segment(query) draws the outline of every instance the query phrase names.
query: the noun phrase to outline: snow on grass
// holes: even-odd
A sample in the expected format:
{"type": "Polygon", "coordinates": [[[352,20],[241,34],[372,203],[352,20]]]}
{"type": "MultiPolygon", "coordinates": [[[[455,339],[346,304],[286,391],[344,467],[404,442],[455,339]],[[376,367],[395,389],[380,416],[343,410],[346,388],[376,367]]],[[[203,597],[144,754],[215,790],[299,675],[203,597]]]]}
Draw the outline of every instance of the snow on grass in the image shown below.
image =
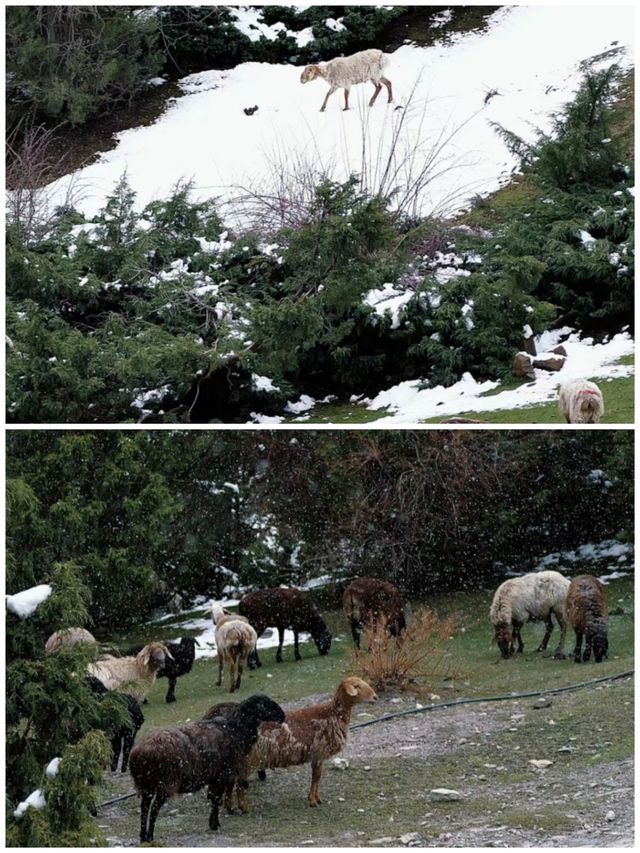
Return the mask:
{"type": "Polygon", "coordinates": [[[36,586],[12,595],[6,595],[6,605],[7,609],[22,619],[30,617],[42,603],[48,599],[52,592],[52,587],[48,584],[42,584],[36,586]]]}
{"type": "Polygon", "coordinates": [[[272,379],[254,373],[252,376],[252,383],[253,387],[256,391],[275,392],[279,390],[278,386],[275,386],[272,379]]]}
{"type": "MultiPolygon", "coordinates": [[[[500,386],[500,382],[489,380],[478,383],[470,373],[465,373],[459,381],[449,387],[421,388],[422,382],[417,380],[403,382],[379,393],[366,407],[371,410],[388,409],[392,414],[384,418],[385,422],[415,422],[432,418],[451,416],[470,411],[477,412],[507,410],[546,403],[557,399],[558,386],[567,380],[580,377],[600,379],[619,378],[633,374],[633,366],[617,363],[623,357],[634,353],[634,342],[627,331],[616,335],[606,343],[594,343],[592,338],[580,339],[579,333],[573,332],[562,342],[567,352],[567,358],[561,370],[553,373],[535,368],[535,381],[488,396],[482,396],[500,386]]],[[[536,339],[537,350],[550,351],[569,330],[565,328],[545,333],[536,339]]]]}
{"type": "MultiPolygon", "coordinates": [[[[581,7],[579,21],[572,6],[516,6],[499,8],[491,17],[487,32],[458,34],[447,43],[424,47],[404,45],[392,54],[388,74],[394,85],[395,102],[388,107],[381,97],[371,110],[367,106],[372,87],[363,84],[352,89],[352,111],[342,112],[340,98],[336,94],[324,114],[318,111],[327,88],[322,81],[302,87],[299,67],[248,62],[228,71],[210,70],[182,80],[184,95],[169,103],[167,111],[153,125],[120,132],[116,149],[102,154],[97,162],[50,185],[51,204],[62,204],[72,183],[76,205],[89,218],[102,207],[118,178],[126,171],[141,208],[152,200],[168,197],[178,179],[193,179],[195,198],[219,197],[223,201],[238,194],[237,187],[268,188],[275,161],[307,162],[317,168],[331,168],[337,180],[362,169],[362,138],[366,138],[369,182],[374,189],[380,178],[395,129],[404,121],[397,152],[418,145],[415,163],[424,162],[443,138],[467,121],[432,167],[438,174],[420,193],[416,213],[453,212],[479,192],[491,192],[508,179],[515,162],[489,123],[498,122],[530,140],[537,124],[549,130],[549,115],[572,97],[581,79],[580,62],[617,45],[628,45],[633,27],[631,7],[581,7]],[[483,105],[487,90],[498,88],[501,94],[483,105]],[[258,105],[260,110],[248,119],[242,107],[258,105]]],[[[251,37],[261,34],[256,10],[236,10],[251,37]]],[[[400,185],[412,179],[408,169],[397,163],[400,185]]],[[[613,55],[602,62],[629,64],[630,58],[613,55]]]]}
{"type": "Polygon", "coordinates": [[[577,566],[587,565],[585,571],[590,571],[589,564],[604,564],[597,567],[598,571],[606,570],[606,574],[600,575],[599,580],[605,584],[612,580],[627,576],[632,573],[634,548],[631,544],[618,542],[612,538],[598,543],[586,543],[573,550],[554,552],[547,555],[537,564],[534,570],[539,571],[557,568],[561,571],[572,570],[577,566]],[[620,567],[628,567],[629,571],[623,571],[620,567]]]}

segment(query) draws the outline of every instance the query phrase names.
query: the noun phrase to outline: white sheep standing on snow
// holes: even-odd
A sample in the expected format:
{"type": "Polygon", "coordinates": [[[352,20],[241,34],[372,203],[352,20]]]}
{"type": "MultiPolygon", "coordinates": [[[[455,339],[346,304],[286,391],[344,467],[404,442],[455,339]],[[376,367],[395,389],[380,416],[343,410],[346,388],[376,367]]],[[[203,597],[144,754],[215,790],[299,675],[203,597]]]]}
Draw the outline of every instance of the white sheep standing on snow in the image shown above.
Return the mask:
{"type": "Polygon", "coordinates": [[[376,89],[369,103],[370,108],[373,105],[384,84],[388,92],[388,103],[391,103],[393,99],[391,82],[383,74],[383,70],[389,61],[389,56],[377,49],[370,49],[345,57],[335,58],[322,65],[309,65],[302,71],[301,80],[303,84],[318,78],[324,78],[330,87],[320,111],[324,111],[330,96],[339,88],[344,88],[345,104],[344,111],[349,110],[349,94],[351,86],[370,80],[376,89]]]}
{"type": "Polygon", "coordinates": [[[241,677],[249,656],[256,648],[258,637],[256,632],[246,617],[236,614],[227,613],[219,604],[213,602],[211,606],[212,621],[215,627],[215,640],[218,658],[218,678],[216,685],[221,686],[223,668],[226,661],[229,670],[230,684],[230,693],[239,688],[241,683],[241,677]]]}
{"type": "Polygon", "coordinates": [[[565,382],[560,388],[559,395],[559,410],[568,423],[581,424],[598,423],[605,411],[602,393],[596,384],[580,377],[565,382]]]}
{"type": "Polygon", "coordinates": [[[496,591],[490,610],[490,619],[495,631],[495,640],[504,659],[513,655],[515,641],[518,640],[518,652],[522,652],[524,647],[520,633],[521,627],[529,621],[546,621],[546,630],[543,640],[537,651],[545,651],[553,628],[551,614],[555,615],[561,631],[560,642],[553,657],[560,659],[565,658],[564,647],[568,622],[566,611],[566,599],[570,581],[557,571],[547,570],[509,579],[501,584],[496,591]]]}

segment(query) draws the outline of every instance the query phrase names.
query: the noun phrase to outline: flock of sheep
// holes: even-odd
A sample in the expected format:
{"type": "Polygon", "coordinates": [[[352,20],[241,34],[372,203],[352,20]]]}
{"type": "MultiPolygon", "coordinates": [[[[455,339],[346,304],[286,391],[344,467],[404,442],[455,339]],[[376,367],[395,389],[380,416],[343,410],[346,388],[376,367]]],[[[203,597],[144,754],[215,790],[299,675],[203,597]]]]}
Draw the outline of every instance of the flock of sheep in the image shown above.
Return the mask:
{"type": "MultiPolygon", "coordinates": [[[[164,803],[174,795],[194,792],[206,786],[211,806],[209,827],[218,830],[220,805],[233,812],[233,787],[240,812],[248,811],[245,793],[249,777],[255,770],[263,780],[268,769],[311,764],[310,807],[321,804],[319,790],[323,762],[345,748],[354,705],[378,700],[374,689],[362,679],[352,676],[343,679],[329,701],[286,712],[268,696],[257,694],[242,702],[222,702],[211,707],[200,721],[154,730],[133,746],[135,736],[145,718],[140,707],[158,676],[169,677],[168,702],[175,701],[175,680],[190,671],[195,657],[195,639],[183,638],[180,643],[153,642],[125,657],[103,655],[88,667],[87,683],[98,696],[114,690],[124,693],[131,724],[111,733],[114,771],[122,754],[122,771],[129,769],[137,793],[141,798],[140,842],[153,842],[156,819],[164,803]]],[[[553,628],[552,615],[558,620],[562,636],[554,657],[562,657],[568,623],[576,631],[575,662],[590,660],[592,649],[597,663],[608,655],[606,593],[600,580],[585,574],[570,581],[556,571],[543,571],[509,579],[498,587],[489,612],[496,642],[504,658],[524,649],[520,631],[526,621],[544,620],[547,629],[539,650],[546,649],[553,628]],[[583,637],[587,644],[581,658],[583,637]]],[[[257,639],[267,627],[275,627],[280,634],[276,658],[280,663],[285,628],[295,631],[295,659],[300,659],[298,644],[300,631],[310,633],[321,655],[329,653],[332,637],[309,596],[296,589],[278,588],[248,593],[240,602],[238,614],[229,613],[214,602],[211,608],[219,665],[217,685],[221,685],[223,666],[228,665],[230,693],[239,687],[244,666],[262,666],[257,653],[257,639]]],[[[401,643],[407,626],[403,596],[394,584],[374,578],[359,578],[351,583],[343,594],[343,606],[356,648],[360,647],[363,627],[377,623],[401,643]]],[[[56,654],[62,646],[96,641],[86,629],[72,628],[57,632],[47,641],[47,652],[56,654]]]]}

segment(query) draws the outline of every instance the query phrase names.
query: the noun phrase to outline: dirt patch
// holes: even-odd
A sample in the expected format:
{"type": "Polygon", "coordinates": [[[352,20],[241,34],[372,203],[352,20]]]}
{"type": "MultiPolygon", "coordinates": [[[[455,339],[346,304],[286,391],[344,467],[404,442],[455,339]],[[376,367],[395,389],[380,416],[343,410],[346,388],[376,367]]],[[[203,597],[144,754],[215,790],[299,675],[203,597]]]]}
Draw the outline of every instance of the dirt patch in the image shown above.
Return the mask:
{"type": "MultiPolygon", "coordinates": [[[[162,808],[156,828],[156,842],[169,846],[319,846],[402,846],[401,836],[414,832],[417,846],[469,847],[474,846],[617,846],[633,846],[633,681],[628,679],[608,685],[555,696],[549,708],[535,709],[533,700],[515,700],[448,709],[391,720],[353,731],[344,756],[350,765],[342,771],[326,762],[321,785],[322,807],[308,810],[305,799],[310,781],[309,766],[271,772],[265,784],[252,780],[249,792],[250,814],[223,816],[219,833],[206,831],[208,810],[204,792],[183,796],[162,808]],[[438,787],[454,788],[463,796],[459,802],[431,802],[428,791],[438,787]],[[532,758],[554,762],[543,771],[530,764],[532,758]]],[[[135,798],[106,807],[98,820],[113,845],[136,846],[140,806],[135,798]]],[[[380,715],[409,707],[414,701],[387,699],[373,709],[365,707],[357,713],[380,715]]],[[[111,778],[106,798],[130,791],[130,778],[111,778]]]]}

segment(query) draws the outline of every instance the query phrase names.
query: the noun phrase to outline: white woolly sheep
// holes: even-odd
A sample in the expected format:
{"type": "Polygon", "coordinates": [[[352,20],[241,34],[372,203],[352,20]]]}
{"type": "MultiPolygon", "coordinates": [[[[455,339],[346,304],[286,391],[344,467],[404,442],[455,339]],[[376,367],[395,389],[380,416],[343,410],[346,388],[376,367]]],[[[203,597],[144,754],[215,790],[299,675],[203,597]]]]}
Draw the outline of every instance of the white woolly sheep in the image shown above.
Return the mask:
{"type": "Polygon", "coordinates": [[[560,387],[559,396],[559,408],[567,423],[582,424],[598,423],[604,414],[605,410],[602,393],[596,384],[581,378],[576,378],[566,382],[560,387]]]}
{"type": "Polygon", "coordinates": [[[339,88],[344,89],[345,101],[344,111],[349,110],[349,94],[351,86],[370,80],[376,89],[369,103],[370,108],[373,105],[384,84],[388,92],[388,104],[393,102],[392,84],[383,74],[383,70],[389,61],[389,56],[377,49],[370,49],[345,57],[335,58],[322,65],[308,65],[301,74],[301,83],[306,83],[318,78],[324,78],[330,87],[320,111],[324,111],[330,96],[339,88]]]}
{"type": "Polygon", "coordinates": [[[514,653],[514,642],[518,640],[518,652],[522,652],[524,647],[520,633],[522,626],[529,621],[546,621],[546,630],[542,643],[536,651],[545,651],[553,628],[551,614],[555,615],[561,631],[560,641],[554,657],[560,659],[565,659],[564,646],[567,629],[566,599],[570,581],[555,571],[541,571],[510,579],[501,584],[496,591],[490,610],[490,617],[495,633],[495,638],[503,658],[507,658],[514,653]]]}
{"type": "Polygon", "coordinates": [[[80,643],[84,643],[97,646],[97,641],[93,635],[86,629],[79,627],[72,627],[54,632],[48,639],[45,645],[45,649],[48,654],[55,654],[59,652],[61,648],[75,645],[80,643]]]}
{"type": "Polygon", "coordinates": [[[245,617],[239,615],[227,613],[222,607],[214,602],[211,607],[212,617],[215,628],[215,640],[218,658],[218,679],[215,686],[221,686],[224,663],[228,666],[230,682],[230,692],[240,688],[241,677],[249,655],[255,651],[258,637],[256,632],[245,617]]]}
{"type": "Polygon", "coordinates": [[[143,701],[151,689],[156,679],[158,671],[164,667],[167,658],[172,658],[171,654],[164,644],[157,642],[152,642],[144,647],[135,657],[115,657],[107,656],[88,666],[88,674],[98,679],[110,690],[118,690],[129,694],[139,701],[143,701]]]}

